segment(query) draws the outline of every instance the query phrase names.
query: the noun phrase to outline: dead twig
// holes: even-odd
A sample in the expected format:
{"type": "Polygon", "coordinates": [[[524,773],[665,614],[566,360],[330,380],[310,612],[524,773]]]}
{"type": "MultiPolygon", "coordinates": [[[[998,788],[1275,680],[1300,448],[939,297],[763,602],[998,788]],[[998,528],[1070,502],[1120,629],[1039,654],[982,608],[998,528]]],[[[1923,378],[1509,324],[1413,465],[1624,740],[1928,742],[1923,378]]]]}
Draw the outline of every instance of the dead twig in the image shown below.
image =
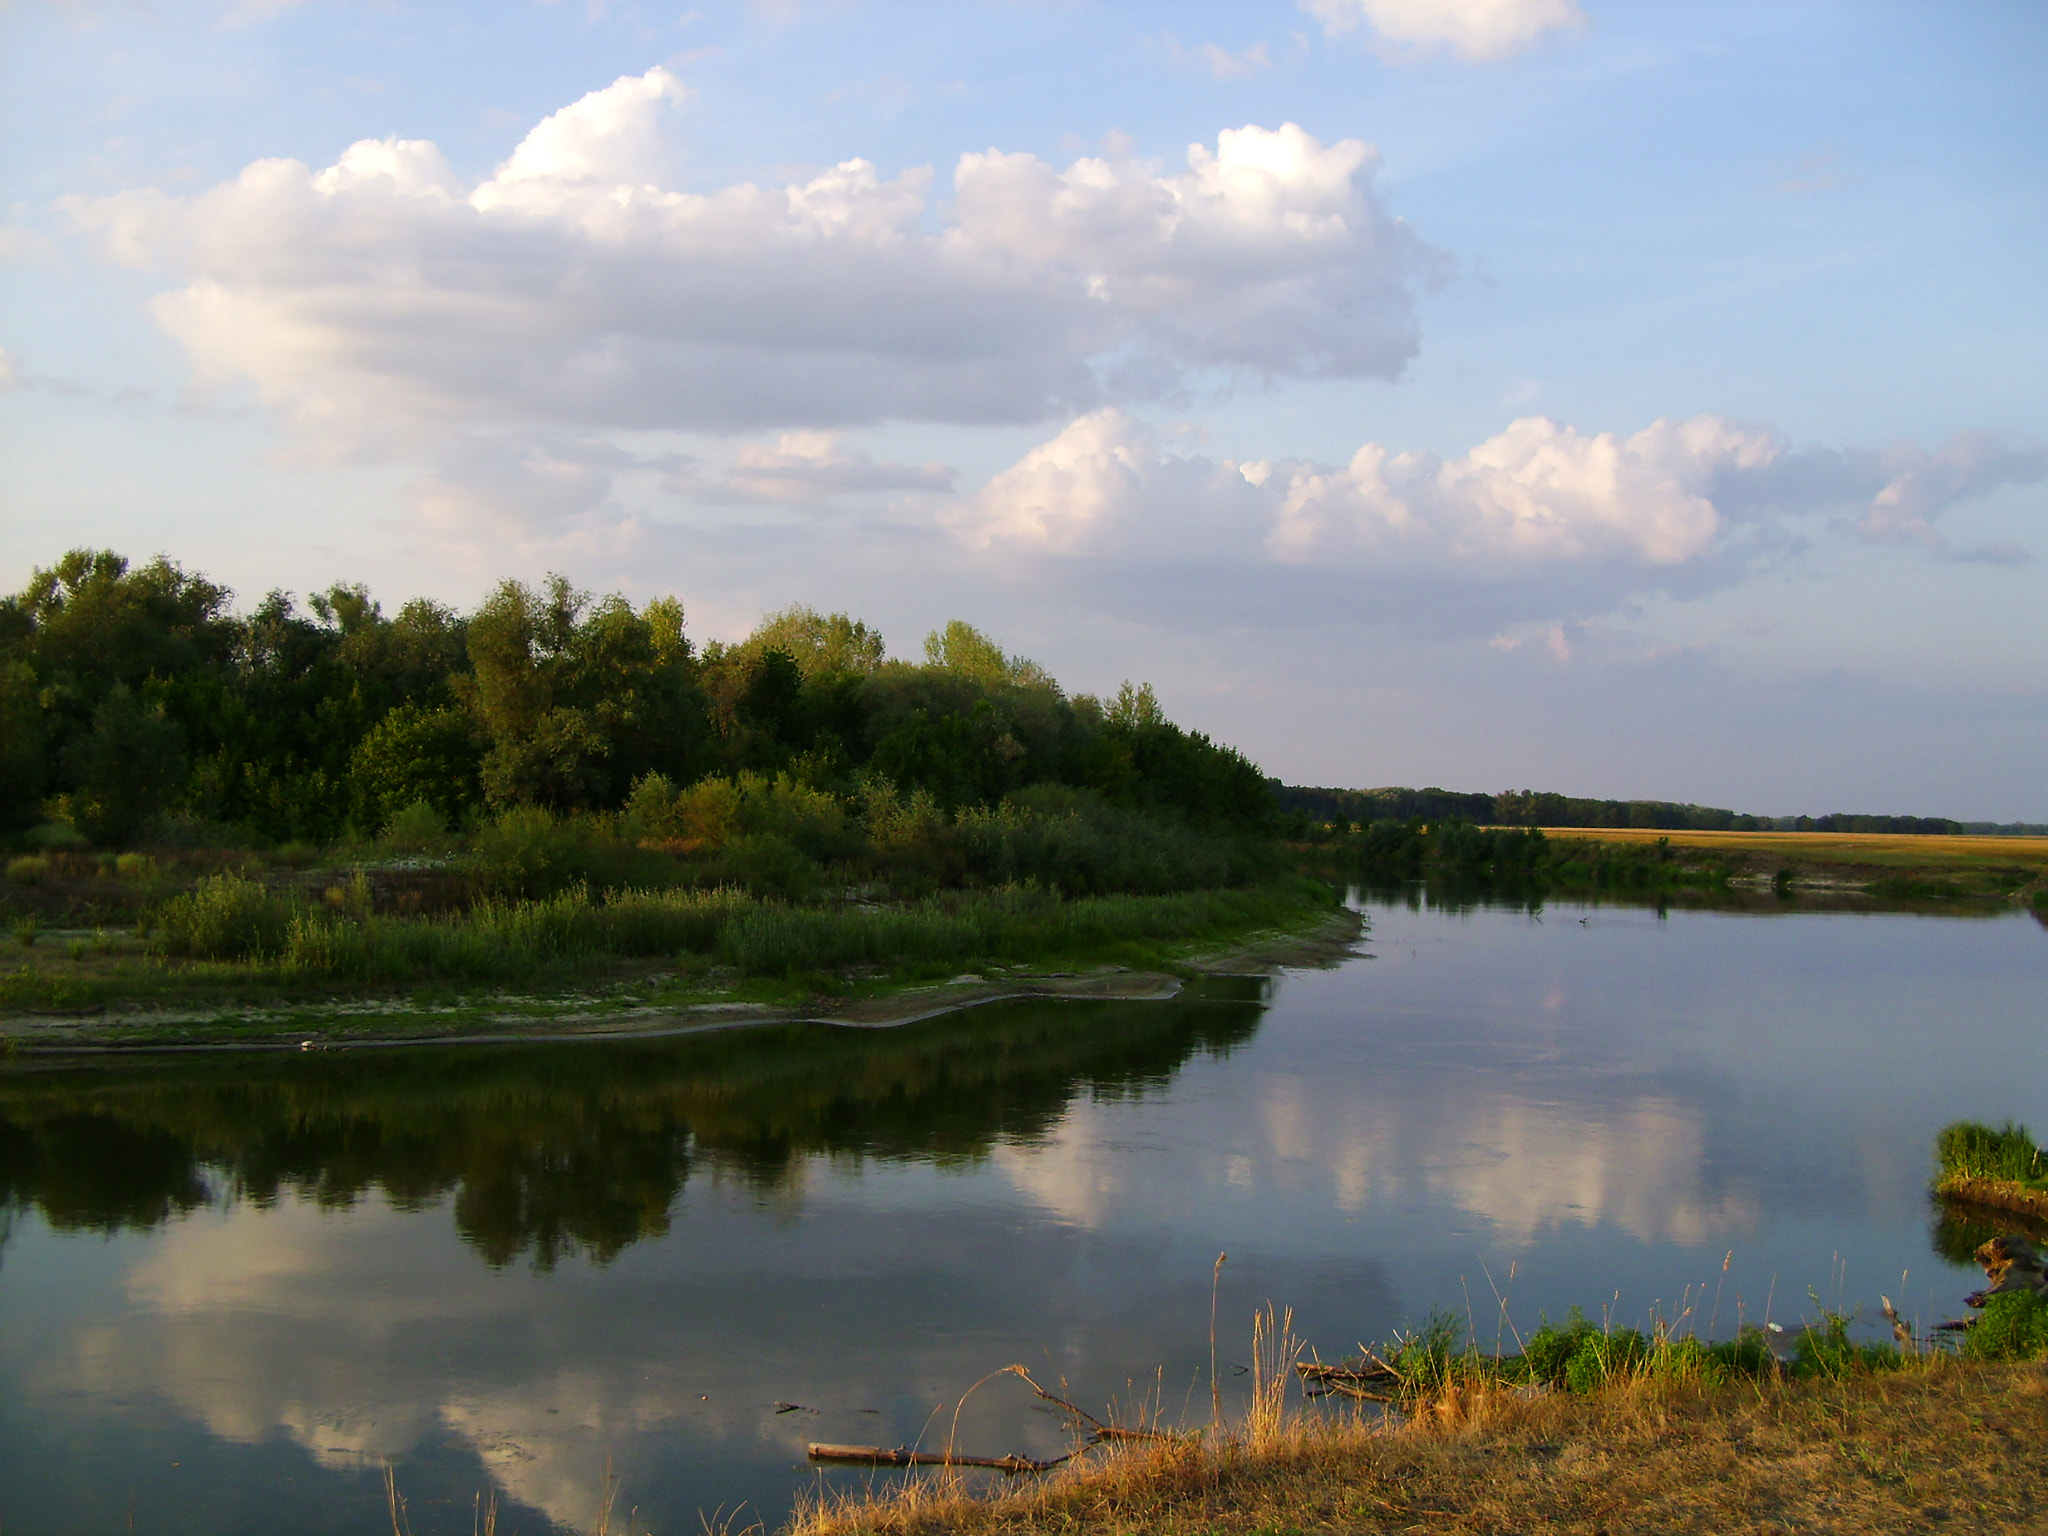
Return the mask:
{"type": "Polygon", "coordinates": [[[1131,1428],[1105,1423],[1068,1400],[1051,1393],[1040,1385],[1022,1365],[1014,1364],[1003,1369],[1021,1378],[1040,1399],[1052,1404],[1087,1426],[1089,1444],[1110,1440],[1145,1441],[1171,1441],[1176,1437],[1163,1432],[1131,1428]]]}

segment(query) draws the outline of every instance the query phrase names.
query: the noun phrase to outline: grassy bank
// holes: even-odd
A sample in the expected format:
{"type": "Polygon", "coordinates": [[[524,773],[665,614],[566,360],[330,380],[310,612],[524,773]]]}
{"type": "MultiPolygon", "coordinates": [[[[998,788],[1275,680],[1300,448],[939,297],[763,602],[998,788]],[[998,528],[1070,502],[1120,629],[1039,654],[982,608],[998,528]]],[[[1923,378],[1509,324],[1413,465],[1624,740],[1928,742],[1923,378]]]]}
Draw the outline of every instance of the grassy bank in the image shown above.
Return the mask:
{"type": "Polygon", "coordinates": [[[800,1536],[863,1532],[1155,1533],[1360,1531],[1545,1532],[2038,1530],[2048,1477],[2038,1450],[2048,1432],[2048,1376],[2039,1365],[1991,1365],[1942,1359],[1901,1371],[1715,1387],[1639,1380],[1592,1395],[1527,1396],[1450,1385],[1398,1423],[1362,1416],[1258,1414],[1226,1435],[1133,1446],[978,1499],[938,1479],[893,1498],[813,1508],[794,1522],[800,1536]]]}
{"type": "Polygon", "coordinates": [[[1929,836],[1870,833],[1666,831],[1639,829],[1547,828],[1544,835],[1557,844],[1587,847],[1589,858],[1662,848],[1681,866],[1720,872],[1725,880],[1773,885],[1786,893],[1797,889],[1852,890],[1880,899],[2024,901],[2048,910],[2048,839],[2027,837],[1929,836]]]}
{"type": "Polygon", "coordinates": [[[973,889],[890,903],[850,899],[791,902],[727,888],[594,893],[582,886],[537,900],[482,900],[465,909],[423,916],[377,911],[364,881],[337,887],[318,900],[230,873],[208,877],[158,908],[147,937],[102,935],[21,946],[19,963],[0,973],[0,1007],[18,1012],[220,1006],[404,995],[428,999],[511,989],[613,991],[637,1004],[722,997],[865,996],[971,972],[1007,967],[1172,967],[1199,951],[1224,948],[1261,933],[1309,928],[1337,911],[1328,885],[1297,876],[1234,889],[1071,898],[1029,884],[973,889]]]}
{"type": "Polygon", "coordinates": [[[1958,1122],[1945,1127],[1936,1138],[1934,1192],[1938,1197],[1971,1205],[2015,1212],[2039,1221],[2048,1217],[2048,1153],[2037,1147],[2027,1129],[2009,1122],[1997,1128],[1974,1122],[1958,1122]]]}
{"type": "Polygon", "coordinates": [[[1872,834],[1675,831],[1603,828],[1527,828],[1416,821],[1325,828],[1299,846],[1311,862],[1372,881],[1419,880],[1541,897],[1546,894],[1646,895],[1676,900],[1765,894],[1780,900],[1993,912],[2028,903],[2048,921],[2048,838],[1872,834]]]}

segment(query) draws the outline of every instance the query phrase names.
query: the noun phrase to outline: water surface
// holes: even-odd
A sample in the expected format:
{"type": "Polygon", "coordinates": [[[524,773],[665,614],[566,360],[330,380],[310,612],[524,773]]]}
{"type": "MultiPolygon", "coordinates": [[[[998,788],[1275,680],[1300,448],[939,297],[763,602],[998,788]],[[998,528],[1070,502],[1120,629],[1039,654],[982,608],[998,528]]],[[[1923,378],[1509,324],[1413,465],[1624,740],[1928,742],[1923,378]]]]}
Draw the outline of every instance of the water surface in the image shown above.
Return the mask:
{"type": "MultiPolygon", "coordinates": [[[[1173,1002],[1004,1004],[891,1032],[782,1028],[639,1043],[17,1065],[0,1083],[0,1530],[188,1532],[376,1532],[392,1463],[419,1532],[469,1530],[476,1494],[494,1492],[506,1530],[594,1529],[609,1469],[641,1528],[696,1532],[700,1508],[776,1519],[821,1476],[803,1467],[804,1442],[942,1440],[961,1392],[1014,1360],[1091,1406],[1143,1394],[1205,1415],[1211,1270],[1220,1251],[1224,1386],[1239,1388],[1254,1306],[1277,1301],[1326,1357],[1447,1308],[1497,1331],[1496,1285],[1522,1327],[1576,1303],[1631,1321],[1699,1298],[1701,1324],[1812,1313],[1807,1287],[1843,1307],[1887,1293],[1926,1316],[1953,1314],[1970,1279],[1932,1246],[1925,1184],[1932,1131],[1958,1116],[2048,1123],[2048,935],[2030,919],[1467,906],[1371,900],[1369,958],[1266,982],[1218,981],[1173,1002]]],[[[1061,1426],[1012,1381],[981,1387],[959,1418],[963,1449],[1046,1453],[1065,1448],[1061,1426]]]]}

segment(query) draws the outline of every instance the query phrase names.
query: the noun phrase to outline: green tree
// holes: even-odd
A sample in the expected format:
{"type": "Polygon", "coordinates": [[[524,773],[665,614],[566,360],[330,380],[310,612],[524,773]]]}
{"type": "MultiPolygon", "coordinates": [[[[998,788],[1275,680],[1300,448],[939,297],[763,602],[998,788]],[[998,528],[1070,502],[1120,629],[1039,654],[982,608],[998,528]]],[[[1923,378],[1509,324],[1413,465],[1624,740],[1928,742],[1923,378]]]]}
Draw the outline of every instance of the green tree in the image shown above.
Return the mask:
{"type": "Polygon", "coordinates": [[[535,805],[564,810],[616,803],[635,780],[654,770],[686,782],[693,778],[701,718],[680,604],[669,598],[652,602],[640,613],[616,595],[595,604],[557,575],[537,591],[511,580],[502,584],[467,623],[467,644],[471,667],[464,690],[489,742],[480,769],[485,796],[494,806],[535,805]]]}
{"type": "Polygon", "coordinates": [[[790,656],[806,679],[836,673],[871,675],[882,668],[887,654],[881,634],[842,613],[822,615],[807,606],[795,605],[766,616],[744,643],[735,650],[755,655],[778,649],[790,656]]]}
{"type": "Polygon", "coordinates": [[[421,801],[431,805],[447,823],[457,823],[480,798],[480,752],[472,716],[457,707],[429,709],[408,702],[391,711],[361,739],[352,753],[349,771],[351,810],[358,825],[371,832],[385,827],[396,814],[421,801]]]}
{"type": "Polygon", "coordinates": [[[923,645],[927,665],[956,672],[988,685],[1009,685],[1057,690],[1057,686],[1043,668],[1023,657],[1007,655],[995,641],[958,618],[928,634],[923,645]]]}
{"type": "Polygon", "coordinates": [[[74,789],[68,800],[74,826],[99,843],[131,841],[151,817],[168,805],[184,779],[185,761],[181,731],[159,708],[148,705],[122,683],[116,683],[95,711],[90,732],[74,742],[70,753],[74,789]]]}
{"type": "Polygon", "coordinates": [[[45,722],[33,667],[24,660],[0,658],[0,831],[13,831],[32,825],[40,818],[44,776],[45,722]]]}

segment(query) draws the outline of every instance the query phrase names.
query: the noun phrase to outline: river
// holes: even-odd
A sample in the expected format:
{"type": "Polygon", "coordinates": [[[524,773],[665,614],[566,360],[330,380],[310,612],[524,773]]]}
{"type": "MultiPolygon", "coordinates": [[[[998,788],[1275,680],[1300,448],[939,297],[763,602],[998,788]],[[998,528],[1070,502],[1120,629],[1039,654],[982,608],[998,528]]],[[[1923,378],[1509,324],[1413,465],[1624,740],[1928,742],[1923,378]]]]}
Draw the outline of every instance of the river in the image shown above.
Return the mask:
{"type": "MultiPolygon", "coordinates": [[[[795,1499],[862,1487],[868,1474],[807,1469],[805,1442],[943,1443],[962,1393],[1012,1361],[1098,1412],[1111,1400],[1206,1419],[1212,1276],[1224,1391],[1242,1392],[1254,1308],[1273,1301],[1326,1359],[1448,1309],[1491,1344],[1575,1304],[1627,1324],[1682,1311],[1724,1336],[1742,1319],[1786,1322],[1891,1296],[1923,1321],[1957,1312],[1972,1273],[1937,1251],[1925,1190],[1932,1133],[1955,1117],[2048,1124],[2048,934],[2031,918],[1434,903],[1413,892],[1369,898],[1362,956],[1331,969],[1201,983],[1170,1003],[1008,1002],[888,1032],[791,1026],[637,1042],[83,1062],[21,1057],[0,1071],[0,1531],[371,1532],[387,1529],[384,1476],[391,1466],[418,1535],[471,1530],[478,1497],[495,1497],[504,1531],[595,1530],[613,1497],[612,1531],[699,1532],[701,1510],[777,1523],[795,1499]]],[[[963,1451],[1046,1454],[1065,1448],[1063,1426],[1010,1377],[976,1389],[957,1419],[963,1451]]]]}

